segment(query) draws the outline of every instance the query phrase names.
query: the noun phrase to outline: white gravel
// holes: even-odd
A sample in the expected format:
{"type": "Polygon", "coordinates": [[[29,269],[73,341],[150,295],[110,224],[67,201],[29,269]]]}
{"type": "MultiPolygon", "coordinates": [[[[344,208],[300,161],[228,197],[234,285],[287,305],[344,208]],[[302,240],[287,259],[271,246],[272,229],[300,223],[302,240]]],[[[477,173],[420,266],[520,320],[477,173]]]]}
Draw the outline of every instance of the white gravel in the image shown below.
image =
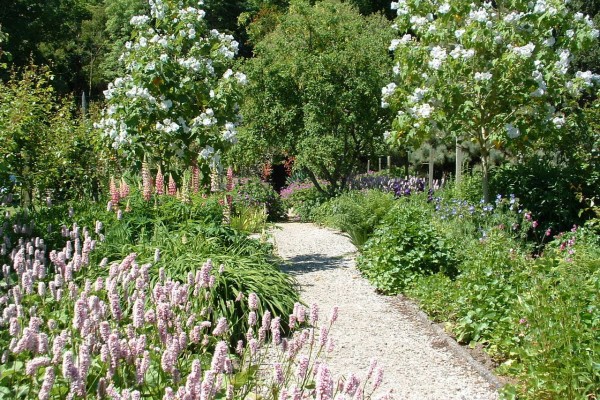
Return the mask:
{"type": "Polygon", "coordinates": [[[498,392],[466,360],[449,349],[430,327],[394,304],[394,298],[378,295],[368,281],[361,277],[354,264],[354,254],[356,250],[347,237],[328,229],[320,228],[312,224],[298,223],[278,224],[272,232],[277,251],[286,261],[283,269],[297,279],[302,298],[307,304],[318,303],[322,312],[327,312],[336,305],[340,308],[339,318],[331,332],[336,341],[336,347],[328,363],[335,377],[345,375],[349,372],[360,372],[364,375],[372,358],[376,358],[385,369],[384,382],[381,393],[385,393],[392,388],[394,399],[436,400],[441,399],[474,400],[498,399],[498,392]]]}

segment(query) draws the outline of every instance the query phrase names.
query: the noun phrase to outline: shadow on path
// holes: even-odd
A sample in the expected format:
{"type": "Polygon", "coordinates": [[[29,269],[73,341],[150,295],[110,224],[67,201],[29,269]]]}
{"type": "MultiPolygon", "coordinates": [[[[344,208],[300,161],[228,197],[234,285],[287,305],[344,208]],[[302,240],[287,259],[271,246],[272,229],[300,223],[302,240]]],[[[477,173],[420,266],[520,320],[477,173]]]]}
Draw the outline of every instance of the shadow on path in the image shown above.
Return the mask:
{"type": "Polygon", "coordinates": [[[291,258],[285,259],[285,262],[281,266],[281,270],[291,275],[298,275],[307,273],[348,267],[348,255],[343,255],[334,257],[322,254],[310,254],[308,255],[299,255],[291,258]]]}

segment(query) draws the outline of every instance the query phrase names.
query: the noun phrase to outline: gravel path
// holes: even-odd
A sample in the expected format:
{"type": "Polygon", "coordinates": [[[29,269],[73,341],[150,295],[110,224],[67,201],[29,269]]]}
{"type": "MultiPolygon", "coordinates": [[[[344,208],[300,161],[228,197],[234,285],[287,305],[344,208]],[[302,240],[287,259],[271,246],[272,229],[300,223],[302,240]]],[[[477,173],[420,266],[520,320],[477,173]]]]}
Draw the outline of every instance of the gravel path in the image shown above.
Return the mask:
{"type": "Polygon", "coordinates": [[[279,255],[287,261],[283,269],[297,279],[303,300],[308,304],[315,302],[323,312],[328,314],[332,307],[337,305],[340,309],[338,322],[334,325],[332,335],[336,340],[336,348],[328,362],[335,376],[345,375],[349,372],[365,372],[372,357],[385,367],[383,394],[392,388],[394,398],[400,400],[434,400],[442,399],[475,400],[498,399],[497,391],[463,358],[458,356],[445,345],[445,339],[435,333],[430,324],[424,323],[409,312],[404,314],[394,298],[377,295],[368,281],[361,277],[354,265],[353,255],[356,250],[347,237],[333,231],[302,223],[286,223],[278,225],[272,232],[279,255]]]}

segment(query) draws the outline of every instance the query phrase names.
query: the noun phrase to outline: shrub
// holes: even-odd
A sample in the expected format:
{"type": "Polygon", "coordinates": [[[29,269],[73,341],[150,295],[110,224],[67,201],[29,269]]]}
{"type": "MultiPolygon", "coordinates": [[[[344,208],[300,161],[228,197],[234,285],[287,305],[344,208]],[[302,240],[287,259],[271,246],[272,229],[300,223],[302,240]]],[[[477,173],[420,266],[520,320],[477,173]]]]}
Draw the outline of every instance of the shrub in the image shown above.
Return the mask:
{"type": "Polygon", "coordinates": [[[316,222],[335,228],[347,233],[350,237],[353,244],[359,248],[363,245],[372,234],[375,228],[393,206],[394,202],[393,194],[385,193],[379,190],[365,190],[363,191],[350,191],[330,200],[319,207],[314,211],[314,218],[316,222]]]}
{"type": "Polygon", "coordinates": [[[498,193],[512,193],[519,197],[524,206],[531,210],[535,210],[535,215],[543,229],[551,228],[557,232],[567,230],[574,224],[580,224],[594,215],[585,213],[586,204],[579,201],[578,197],[592,198],[600,184],[600,174],[593,172],[593,164],[586,168],[577,165],[557,164],[545,158],[534,157],[518,164],[506,164],[494,170],[491,181],[492,190],[498,193]]]}
{"type": "Polygon", "coordinates": [[[297,214],[302,221],[313,221],[315,210],[329,198],[327,195],[320,191],[311,183],[292,183],[281,191],[281,196],[287,209],[290,209],[293,213],[297,214]]]}
{"type": "MultiPolygon", "coordinates": [[[[262,302],[255,293],[238,292],[235,301],[250,326],[244,339],[234,344],[235,352],[229,350],[230,322],[209,305],[220,295],[216,283],[217,278],[209,261],[183,282],[171,279],[163,269],[153,285],[149,278],[149,264],[138,265],[135,253],[110,265],[106,279],[90,280],[85,277],[90,267],[88,254],[95,248],[91,236],[81,237],[81,231],[73,234],[71,239],[83,241],[83,246],[50,253],[56,271],[53,275],[47,268],[43,241],[25,238],[16,249],[11,265],[3,266],[5,282],[9,288],[2,297],[0,345],[5,349],[0,367],[0,392],[2,397],[31,399],[70,398],[202,398],[208,400],[226,398],[247,398],[251,394],[275,400],[285,391],[307,398],[333,398],[337,387],[322,356],[331,350],[331,341],[318,340],[315,331],[328,332],[337,318],[337,308],[330,318],[319,318],[317,305],[312,305],[310,312],[297,302],[288,318],[295,333],[289,340],[282,340],[281,319],[264,310],[262,302]],[[317,320],[324,321],[321,327],[317,326],[317,320]],[[36,265],[33,271],[28,265],[36,265]]],[[[383,370],[379,368],[375,373],[370,372],[364,383],[371,394],[379,385],[383,370]]]]}
{"type": "Polygon", "coordinates": [[[234,188],[234,208],[236,204],[241,204],[246,207],[256,207],[265,208],[268,216],[268,221],[276,221],[285,218],[286,214],[282,201],[278,193],[274,190],[270,184],[261,181],[257,178],[252,178],[244,182],[234,188]]]}
{"type": "Polygon", "coordinates": [[[448,240],[436,226],[431,223],[431,209],[425,202],[423,197],[417,196],[404,201],[399,202],[390,212],[376,229],[372,237],[365,243],[362,254],[357,258],[357,268],[381,291],[385,293],[397,293],[402,291],[419,276],[441,272],[449,276],[455,276],[457,262],[455,251],[448,240]]]}

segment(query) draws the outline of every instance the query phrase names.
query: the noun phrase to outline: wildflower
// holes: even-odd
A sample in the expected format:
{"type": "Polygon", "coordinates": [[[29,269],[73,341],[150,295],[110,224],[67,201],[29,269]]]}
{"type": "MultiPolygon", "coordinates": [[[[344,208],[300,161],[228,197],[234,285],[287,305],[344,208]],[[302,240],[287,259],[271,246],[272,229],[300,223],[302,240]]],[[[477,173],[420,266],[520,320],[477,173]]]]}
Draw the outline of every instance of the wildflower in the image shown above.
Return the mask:
{"type": "Polygon", "coordinates": [[[282,385],[284,382],[284,375],[283,368],[281,363],[277,362],[273,364],[274,370],[274,378],[275,382],[279,385],[282,385]]]}
{"type": "Polygon", "coordinates": [[[215,336],[219,336],[223,335],[227,332],[228,328],[228,323],[226,318],[225,317],[221,317],[218,321],[216,326],[212,333],[215,336]]]}
{"type": "Polygon", "coordinates": [[[51,364],[51,362],[50,358],[46,356],[41,356],[43,357],[37,357],[32,359],[27,362],[26,367],[26,374],[30,376],[33,376],[37,374],[37,370],[42,367],[45,367],[51,364]]]}
{"type": "Polygon", "coordinates": [[[38,395],[39,400],[48,400],[50,397],[50,393],[55,381],[55,372],[53,367],[49,367],[51,368],[46,368],[46,370],[43,382],[40,391],[38,395]]]}
{"type": "Polygon", "coordinates": [[[252,310],[257,310],[258,308],[258,296],[254,293],[250,293],[248,297],[248,305],[251,311],[252,310]]]}
{"type": "Polygon", "coordinates": [[[163,195],[165,186],[164,181],[164,176],[161,169],[160,165],[159,165],[155,180],[155,188],[156,194],[161,195],[163,195]]]}
{"type": "Polygon", "coordinates": [[[177,193],[177,189],[176,184],[171,174],[169,174],[168,190],[168,194],[172,196],[175,196],[177,193]]]}
{"type": "Polygon", "coordinates": [[[313,326],[314,325],[318,322],[319,312],[318,305],[315,303],[314,302],[311,306],[310,313],[310,322],[313,326]]]}
{"type": "Polygon", "coordinates": [[[316,400],[329,400],[333,398],[333,382],[329,368],[324,364],[320,364],[318,370],[316,381],[316,400]]]}
{"type": "Polygon", "coordinates": [[[305,378],[308,371],[309,363],[309,359],[307,356],[303,355],[301,356],[300,356],[296,370],[296,374],[299,379],[302,380],[305,378]]]}

